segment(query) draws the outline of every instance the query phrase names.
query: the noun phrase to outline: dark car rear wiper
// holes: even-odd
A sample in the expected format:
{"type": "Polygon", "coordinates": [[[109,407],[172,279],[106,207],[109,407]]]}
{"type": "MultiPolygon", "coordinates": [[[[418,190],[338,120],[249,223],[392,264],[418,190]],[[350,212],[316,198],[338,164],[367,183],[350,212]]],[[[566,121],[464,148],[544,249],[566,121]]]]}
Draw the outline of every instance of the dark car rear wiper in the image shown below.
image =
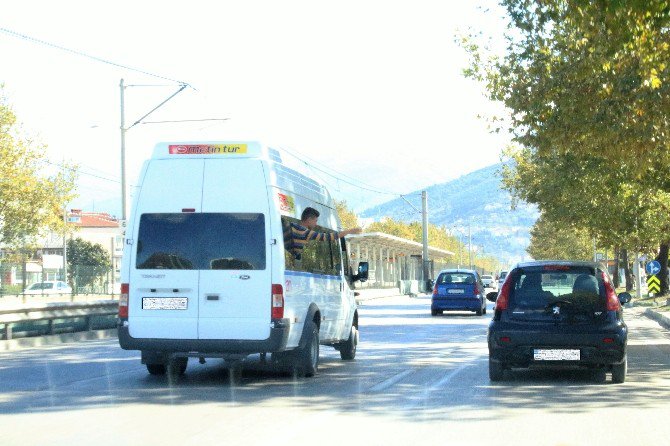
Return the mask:
{"type": "Polygon", "coordinates": [[[566,300],[556,300],[549,303],[545,306],[545,310],[549,310],[558,305],[558,306],[565,305],[573,305],[573,302],[566,300]]]}

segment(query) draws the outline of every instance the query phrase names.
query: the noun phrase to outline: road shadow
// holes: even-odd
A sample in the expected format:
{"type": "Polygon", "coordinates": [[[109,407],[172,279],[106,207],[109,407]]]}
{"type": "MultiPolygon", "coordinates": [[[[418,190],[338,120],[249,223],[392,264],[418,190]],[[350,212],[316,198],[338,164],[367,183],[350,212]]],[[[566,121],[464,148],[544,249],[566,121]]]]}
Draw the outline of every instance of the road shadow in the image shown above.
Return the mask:
{"type": "Polygon", "coordinates": [[[451,317],[435,318],[433,325],[417,321],[409,311],[402,315],[402,306],[376,306],[377,313],[361,315],[361,342],[355,361],[342,361],[334,349],[322,346],[320,373],[312,378],[300,378],[261,360],[259,355],[250,356],[234,371],[221,360],[208,360],[204,366],[191,359],[185,375],[176,380],[150,375],[139,361],[139,352],[122,351],[114,341],[95,341],[76,346],[19,351],[3,355],[0,364],[0,414],[70,411],[111,406],[122,410],[124,406],[217,403],[223,408],[244,405],[286,404],[311,410],[393,417],[417,423],[448,419],[459,420],[467,413],[469,421],[506,418],[520,407],[531,410],[550,410],[557,413],[582,413],[623,404],[630,410],[657,407],[664,402],[670,389],[670,342],[659,335],[657,329],[643,327],[632,335],[633,341],[629,347],[629,371],[627,383],[614,385],[599,372],[580,370],[514,370],[503,382],[492,384],[488,378],[485,320],[465,316],[455,325],[451,317]],[[379,313],[395,314],[386,321],[379,313]]]}

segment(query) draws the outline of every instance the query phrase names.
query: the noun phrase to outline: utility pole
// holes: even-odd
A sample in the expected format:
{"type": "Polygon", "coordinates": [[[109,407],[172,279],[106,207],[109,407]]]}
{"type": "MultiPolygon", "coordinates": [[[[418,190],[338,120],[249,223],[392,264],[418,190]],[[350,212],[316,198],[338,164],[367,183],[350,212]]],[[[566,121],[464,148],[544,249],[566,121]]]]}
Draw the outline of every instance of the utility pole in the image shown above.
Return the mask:
{"type": "Polygon", "coordinates": [[[121,136],[121,191],[122,197],[121,201],[122,205],[122,219],[124,224],[128,217],[127,194],[126,164],[125,155],[125,136],[126,132],[138,124],[142,123],[143,120],[166,103],[183,90],[189,86],[187,83],[179,83],[179,89],[160,103],[150,111],[126,128],[125,123],[125,88],[139,85],[125,85],[122,78],[119,85],[120,89],[120,102],[121,124],[120,128],[121,136]]]}
{"type": "Polygon", "coordinates": [[[124,79],[120,79],[120,107],[121,115],[120,119],[121,143],[121,204],[122,202],[121,217],[125,222],[127,218],[127,194],[126,171],[125,148],[125,135],[126,131],[125,124],[125,101],[124,94],[125,90],[124,79]]]}
{"type": "Polygon", "coordinates": [[[423,273],[424,281],[426,285],[426,289],[428,292],[428,282],[430,279],[429,267],[428,244],[428,222],[427,195],[427,191],[422,191],[422,221],[423,243],[423,273]]]}
{"type": "Polygon", "coordinates": [[[472,253],[471,232],[471,225],[469,221],[468,226],[468,233],[469,253],[469,268],[473,270],[472,253]]]}
{"type": "Polygon", "coordinates": [[[64,220],[63,241],[63,281],[67,283],[67,225],[68,221],[67,214],[67,205],[64,208],[64,217],[63,215],[64,220]]]}
{"type": "Polygon", "coordinates": [[[634,270],[635,280],[636,295],[637,299],[641,299],[641,283],[642,285],[640,266],[639,251],[636,249],[634,270]]]}
{"type": "Polygon", "coordinates": [[[463,246],[462,239],[459,234],[458,238],[459,256],[459,261],[458,268],[460,268],[462,264],[462,250],[463,246]]]}

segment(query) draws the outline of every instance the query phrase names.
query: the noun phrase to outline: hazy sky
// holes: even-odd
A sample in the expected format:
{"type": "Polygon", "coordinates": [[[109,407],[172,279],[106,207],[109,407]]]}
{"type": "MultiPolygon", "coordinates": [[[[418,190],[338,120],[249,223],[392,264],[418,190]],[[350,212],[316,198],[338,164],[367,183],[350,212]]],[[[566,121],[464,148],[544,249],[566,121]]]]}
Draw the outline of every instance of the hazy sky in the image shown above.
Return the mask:
{"type": "MultiPolygon", "coordinates": [[[[216,140],[255,138],[298,152],[326,167],[385,191],[404,193],[447,180],[497,162],[506,139],[489,135],[478,114],[488,113],[492,106],[481,95],[480,87],[460,75],[467,58],[454,42],[457,31],[471,27],[491,32],[502,28],[495,14],[482,12],[479,6],[495,9],[495,1],[228,1],[91,1],[3,0],[0,27],[115,63],[192,85],[146,119],[152,121],[230,118],[226,121],[138,125],[127,132],[128,179],[132,184],[156,141],[216,140]]],[[[56,163],[65,159],[80,163],[79,199],[71,205],[90,208],[93,198],[98,208],[120,201],[119,79],[136,86],[126,89],[126,121],[128,126],[176,90],[176,83],[104,63],[0,31],[0,81],[26,132],[48,145],[48,157],[56,163]]],[[[318,172],[334,193],[359,209],[394,197],[354,188],[318,172]]]]}

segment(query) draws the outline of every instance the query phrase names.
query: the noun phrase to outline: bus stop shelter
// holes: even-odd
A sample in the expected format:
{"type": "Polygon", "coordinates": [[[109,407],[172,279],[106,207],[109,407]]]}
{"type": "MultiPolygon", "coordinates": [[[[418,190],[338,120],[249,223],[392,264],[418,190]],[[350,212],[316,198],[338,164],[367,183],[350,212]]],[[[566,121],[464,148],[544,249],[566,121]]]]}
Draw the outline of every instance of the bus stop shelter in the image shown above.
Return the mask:
{"type": "MultiPolygon", "coordinates": [[[[417,242],[388,234],[379,232],[350,235],[347,236],[351,264],[355,271],[360,261],[369,261],[370,271],[368,282],[361,284],[357,284],[357,288],[386,288],[399,287],[401,293],[408,294],[415,290],[424,292],[423,285],[425,281],[423,275],[422,261],[423,245],[417,242]]],[[[431,260],[430,269],[430,279],[434,277],[435,271],[449,265],[454,256],[453,252],[429,246],[428,251],[431,260]]]]}

